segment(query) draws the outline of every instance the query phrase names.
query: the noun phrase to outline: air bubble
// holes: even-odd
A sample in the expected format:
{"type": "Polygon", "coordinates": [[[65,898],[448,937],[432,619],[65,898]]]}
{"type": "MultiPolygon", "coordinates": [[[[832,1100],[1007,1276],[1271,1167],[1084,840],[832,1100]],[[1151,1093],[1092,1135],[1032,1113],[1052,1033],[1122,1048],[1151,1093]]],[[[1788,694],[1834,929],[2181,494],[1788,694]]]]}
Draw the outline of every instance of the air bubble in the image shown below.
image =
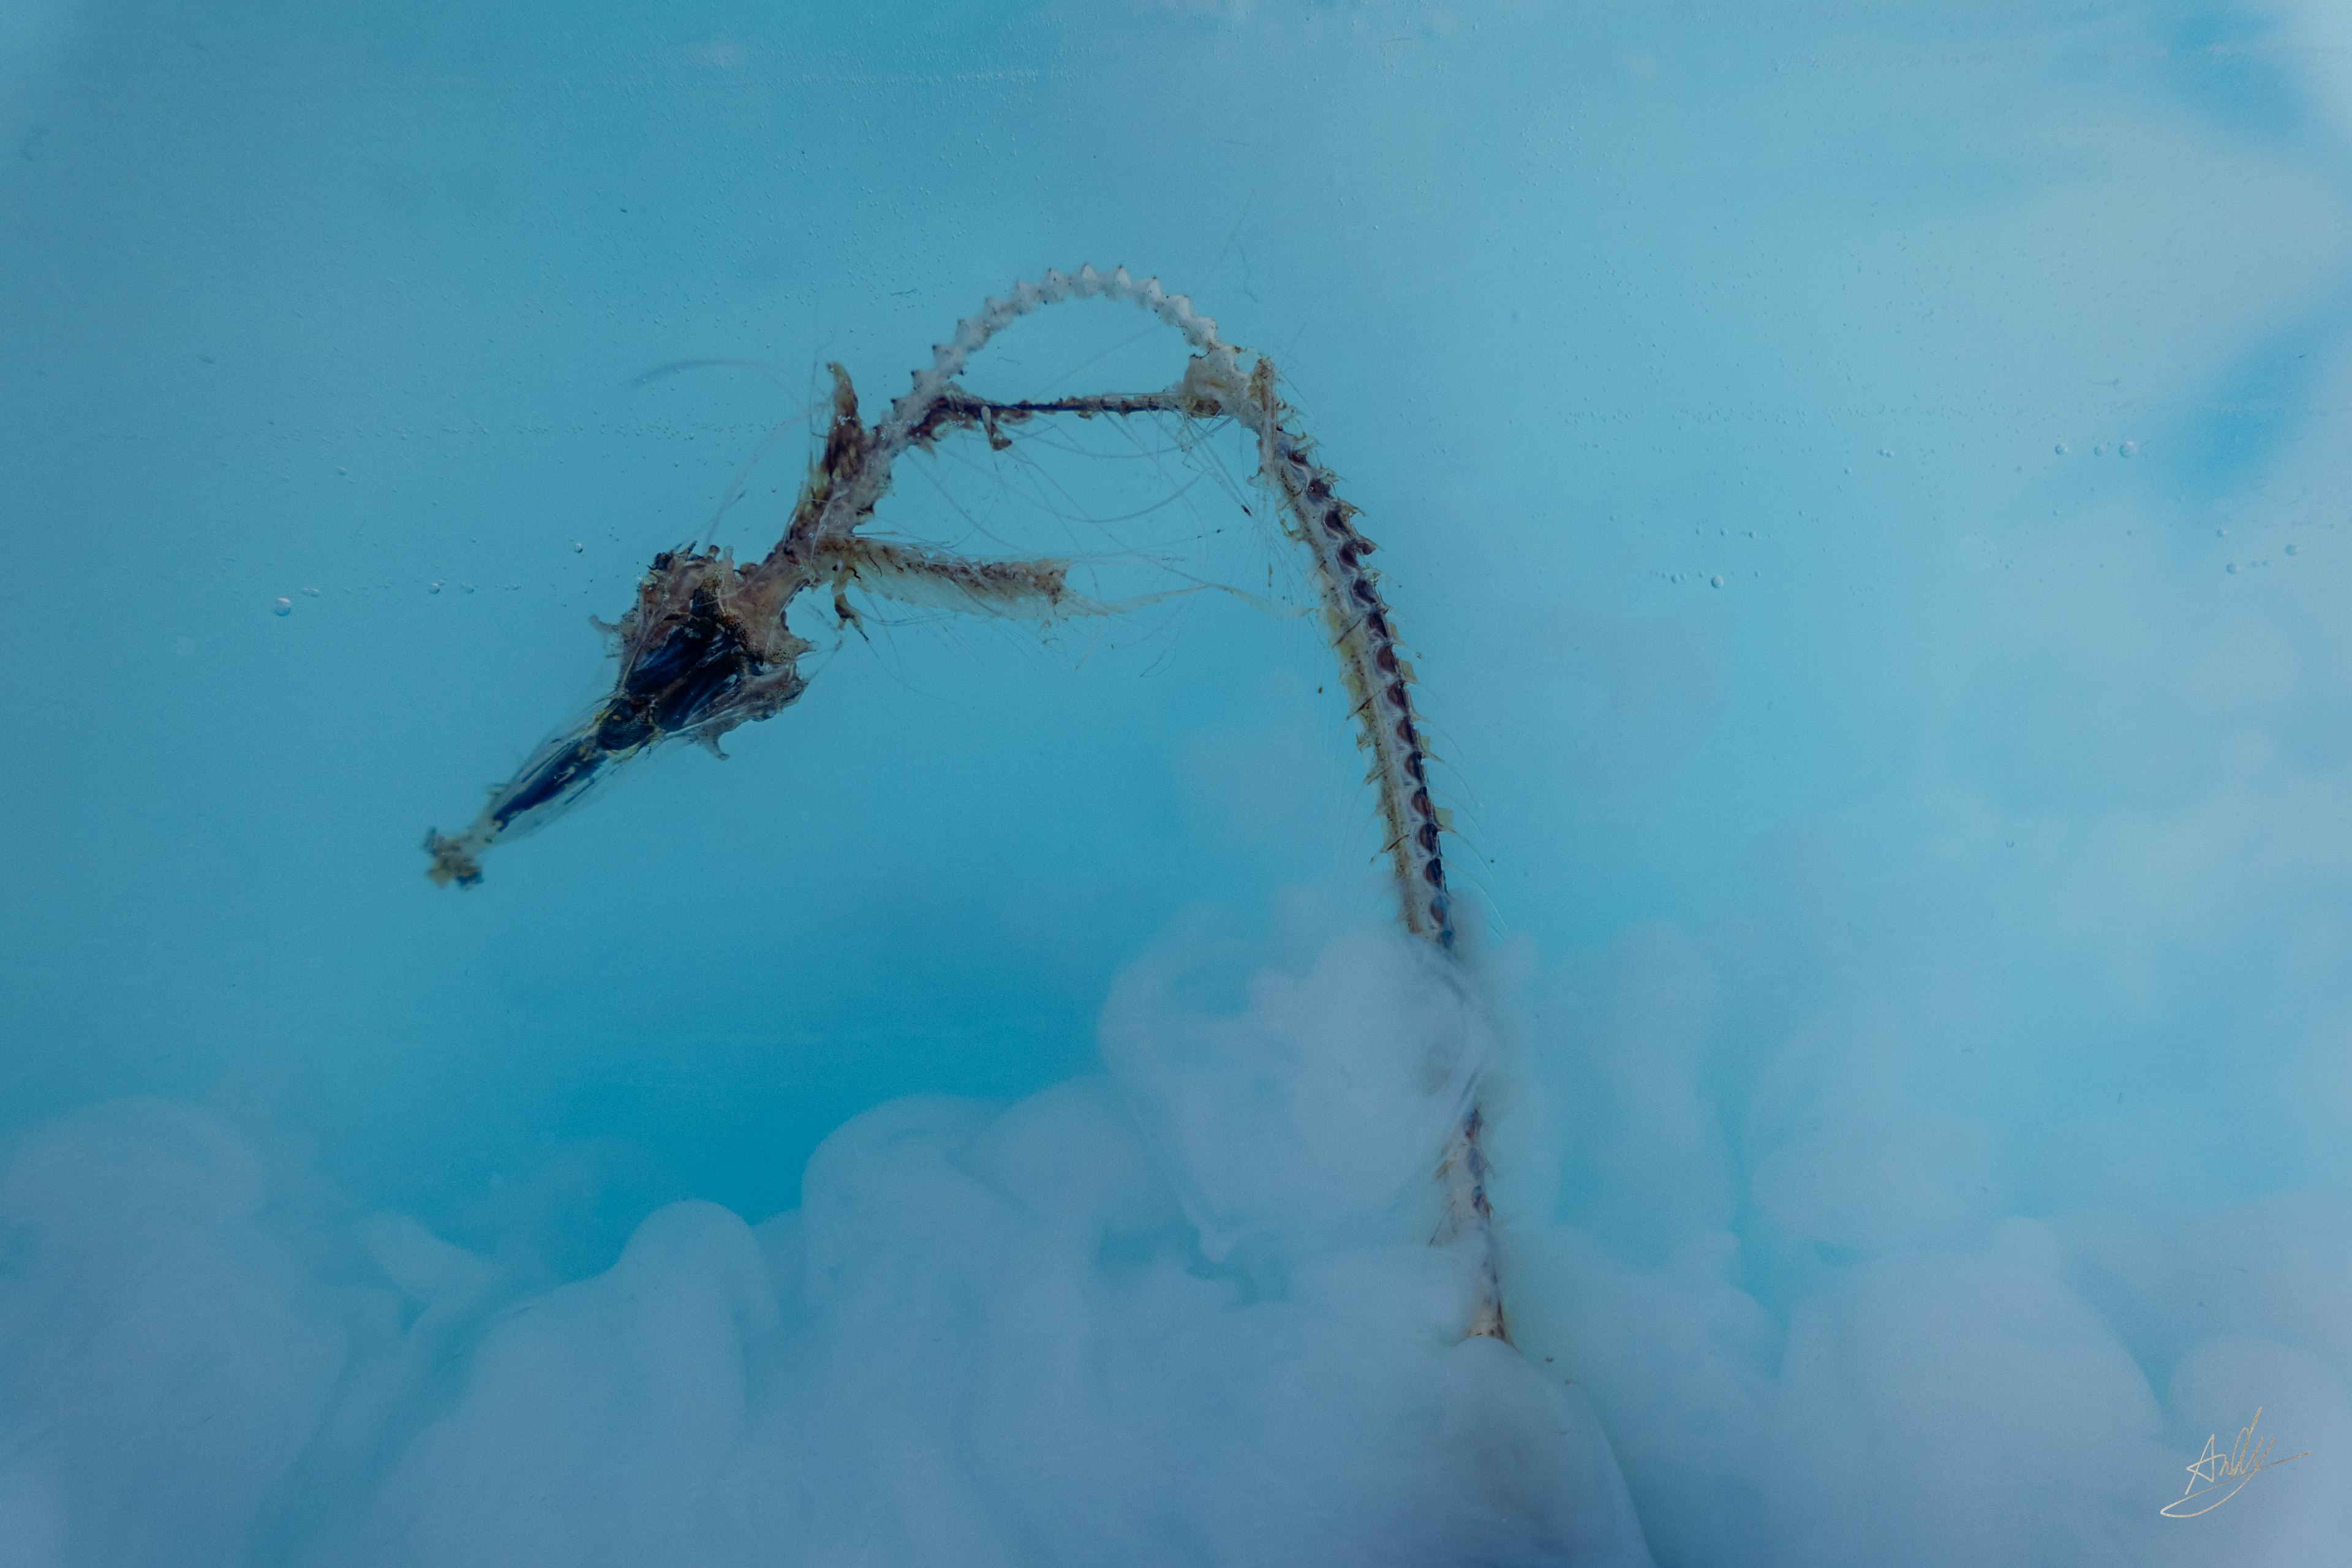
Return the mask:
{"type": "Polygon", "coordinates": [[[2053,451],[2056,456],[2063,457],[2067,455],[2069,448],[2065,443],[2061,442],[2054,445],[2053,451]]]}
{"type": "Polygon", "coordinates": [[[2127,440],[2119,444],[2117,450],[2118,456],[2126,458],[2136,456],[2137,451],[2137,442],[2127,440]]]}
{"type": "Polygon", "coordinates": [[[1725,584],[1725,577],[1720,574],[1714,574],[1710,579],[1710,585],[1716,588],[1722,588],[1725,584]]]}
{"type": "Polygon", "coordinates": [[[2232,562],[2227,564],[2226,569],[2229,574],[2235,574],[2239,573],[2240,569],[2239,563],[2232,562]]]}
{"type": "Polygon", "coordinates": [[[572,547],[576,553],[584,552],[584,542],[578,541],[574,541],[572,547]]]}
{"type": "Polygon", "coordinates": [[[436,580],[428,583],[427,587],[428,593],[436,595],[440,593],[443,585],[440,581],[436,580]]]}
{"type": "Polygon", "coordinates": [[[289,615],[293,606],[290,599],[280,596],[273,600],[273,607],[276,614],[281,617],[289,615]]]}

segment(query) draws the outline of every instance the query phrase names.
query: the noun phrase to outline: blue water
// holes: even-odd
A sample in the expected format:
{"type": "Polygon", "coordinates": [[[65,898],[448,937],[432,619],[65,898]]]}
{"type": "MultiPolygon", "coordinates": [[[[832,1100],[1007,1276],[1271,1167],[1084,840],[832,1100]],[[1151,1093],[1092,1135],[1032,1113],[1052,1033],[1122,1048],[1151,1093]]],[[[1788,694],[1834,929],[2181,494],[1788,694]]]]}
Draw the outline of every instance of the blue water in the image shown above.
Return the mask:
{"type": "MultiPolygon", "coordinates": [[[[2318,1563],[2352,1541],[2352,23],[2327,5],[1238,5],[168,6],[19,0],[0,15],[0,496],[9,698],[0,1019],[0,1563],[2318,1563]],[[601,641],[650,556],[702,531],[765,436],[787,426],[717,537],[756,554],[782,530],[825,362],[845,365],[873,416],[984,296],[1081,261],[1158,275],[1273,361],[1370,535],[1417,666],[1501,1042],[1490,1095],[1517,1361],[1454,1353],[1426,1249],[1364,1238],[1395,1183],[1328,1069],[1410,1009],[1371,1005],[1384,905],[1372,805],[1315,623],[1213,592],[1054,630],[912,616],[843,641],[797,707],[706,753],[659,754],[455,890],[428,886],[419,848],[604,689],[601,641]],[[2192,1520],[2158,1515],[2255,1411],[2290,1465],[2192,1520]],[[1138,966],[1215,928],[1242,943],[1208,1000],[1149,996],[1097,1031],[1138,966]],[[1230,1255],[1196,1200],[1224,1171],[1264,1238],[1230,1255]],[[1268,1218],[1333,1160],[1363,1191],[1268,1218]],[[1254,1001],[1272,1068],[1205,1025],[1254,1001]],[[1242,1142],[1253,1092],[1297,1112],[1242,1142]],[[808,1283],[828,1256],[875,1293],[808,1283]]],[[[902,475],[879,520],[917,538],[1093,553],[1118,594],[1217,582],[1304,603],[1238,445],[1128,450],[1094,433],[902,475]]],[[[1161,386],[1182,349],[1125,307],[1072,304],[992,345],[973,384],[1004,395],[1161,386]]]]}

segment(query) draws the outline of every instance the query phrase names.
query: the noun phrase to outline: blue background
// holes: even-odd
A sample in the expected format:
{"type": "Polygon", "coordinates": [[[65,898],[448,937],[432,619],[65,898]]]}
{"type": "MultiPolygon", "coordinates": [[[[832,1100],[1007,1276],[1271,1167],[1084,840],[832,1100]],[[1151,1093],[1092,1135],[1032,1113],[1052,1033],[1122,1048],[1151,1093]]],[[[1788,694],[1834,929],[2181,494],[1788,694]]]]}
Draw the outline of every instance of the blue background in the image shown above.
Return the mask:
{"type": "MultiPolygon", "coordinates": [[[[126,1093],[205,1101],[257,1136],[303,1141],[341,1190],[560,1279],[601,1269],[654,1206],[697,1195],[756,1217],[793,1205],[808,1152],[848,1115],[916,1091],[1013,1097],[1086,1069],[1110,976],[1183,907],[1205,900],[1262,918],[1292,889],[1374,912],[1371,809],[1312,627],[1213,595],[1108,637],[924,622],[841,650],[796,709],[707,756],[664,754],[454,892],[427,886],[418,848],[603,685],[591,615],[616,616],[646,557],[700,529],[740,461],[839,359],[876,411],[958,318],[1016,279],[1086,261],[1157,274],[1276,363],[1381,549],[1464,828],[1456,861],[1517,996],[1517,1080],[1550,1118],[1503,1172],[1515,1215],[1570,1227],[1630,1269],[1660,1268],[1706,1237],[1773,1339],[1824,1277],[1894,1248],[1969,1248],[2002,1220],[2119,1211],[2158,1224],[2299,1194],[2335,1247],[2352,1172],[2351,500],[2352,30],[2319,5],[554,6],[33,4],[0,21],[0,592],[12,752],[0,828],[0,1127],[126,1093]],[[1907,1179],[1906,1131],[1934,1122],[1958,1141],[1882,1215],[1811,1215],[1907,1179]],[[698,357],[760,362],[745,369],[638,377],[698,357]]],[[[1074,306],[990,351],[1002,387],[1158,384],[1181,351],[1129,310],[1074,306]]],[[[720,536],[759,549],[777,531],[804,448],[789,435],[720,536]]],[[[2116,1331],[2159,1392],[2198,1328],[2120,1318],[2116,1331]]],[[[1642,1501],[1651,1469],[1605,1388],[1595,1394],[1642,1501]]]]}

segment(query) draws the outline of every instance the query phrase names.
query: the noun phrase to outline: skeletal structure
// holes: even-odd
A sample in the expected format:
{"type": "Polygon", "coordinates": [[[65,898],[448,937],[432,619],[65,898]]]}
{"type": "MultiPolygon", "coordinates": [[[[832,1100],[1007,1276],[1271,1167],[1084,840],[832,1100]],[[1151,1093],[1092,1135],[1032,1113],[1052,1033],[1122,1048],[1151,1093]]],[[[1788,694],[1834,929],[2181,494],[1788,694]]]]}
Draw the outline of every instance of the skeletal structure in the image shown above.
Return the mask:
{"type": "MultiPolygon", "coordinates": [[[[1110,416],[1171,414],[1194,421],[1230,417],[1256,438],[1260,476],[1280,502],[1286,531],[1309,551],[1318,595],[1370,762],[1405,929],[1445,954],[1447,973],[1459,979],[1441,839],[1448,819],[1429,795],[1426,751],[1412,705],[1411,668],[1402,657],[1354,514],[1276,396],[1275,367],[1261,354],[1249,366],[1183,296],[1090,266],[1023,283],[963,321],[878,426],[864,426],[847,374],[836,364],[826,439],[780,542],[761,562],[742,567],[717,548],[657,554],[617,627],[619,670],[613,690],[576,729],[545,743],[464,832],[425,837],[434,881],[470,886],[480,880],[480,856],[497,839],[548,819],[617,763],[676,738],[715,745],[728,730],[782,711],[807,689],[797,662],[813,646],[786,628],[785,609],[803,592],[829,591],[838,616],[854,623],[847,587],[904,601],[1005,615],[1099,613],[1105,608],[1070,592],[1061,561],[984,562],[861,538],[901,454],[970,429],[1003,447],[1003,428],[1049,416],[1110,416]],[[979,398],[952,384],[972,354],[1016,318],[1072,297],[1131,301],[1179,331],[1193,353],[1180,381],[1160,392],[1003,403],[979,398]]],[[[1438,1169],[1447,1211],[1434,1242],[1472,1246],[1481,1260],[1469,1333],[1505,1338],[1481,1145],[1481,1116],[1474,1102],[1438,1169]]]]}

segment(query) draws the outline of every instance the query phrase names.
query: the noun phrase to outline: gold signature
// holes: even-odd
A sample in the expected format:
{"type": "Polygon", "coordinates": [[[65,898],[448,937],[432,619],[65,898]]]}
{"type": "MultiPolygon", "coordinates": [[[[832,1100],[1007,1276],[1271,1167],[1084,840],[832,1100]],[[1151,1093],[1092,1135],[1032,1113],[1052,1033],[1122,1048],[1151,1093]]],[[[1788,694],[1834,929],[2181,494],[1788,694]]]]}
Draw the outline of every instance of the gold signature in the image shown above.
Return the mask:
{"type": "Polygon", "coordinates": [[[2217,1452],[2216,1435],[2210,1435],[2200,1459],[2187,1468],[2191,1477],[2182,1497],[2158,1510],[2167,1517],[2191,1518],[2210,1510],[2235,1495],[2256,1472],[2305,1457],[2310,1451],[2273,1460],[2268,1457],[2274,1439],[2253,1439],[2262,1411],[2259,1405],[2252,1422],[2239,1431],[2235,1444],[2226,1455],[2217,1452]],[[2192,1502],[2202,1502],[2198,1508],[2184,1507],[2192,1502]]]}

